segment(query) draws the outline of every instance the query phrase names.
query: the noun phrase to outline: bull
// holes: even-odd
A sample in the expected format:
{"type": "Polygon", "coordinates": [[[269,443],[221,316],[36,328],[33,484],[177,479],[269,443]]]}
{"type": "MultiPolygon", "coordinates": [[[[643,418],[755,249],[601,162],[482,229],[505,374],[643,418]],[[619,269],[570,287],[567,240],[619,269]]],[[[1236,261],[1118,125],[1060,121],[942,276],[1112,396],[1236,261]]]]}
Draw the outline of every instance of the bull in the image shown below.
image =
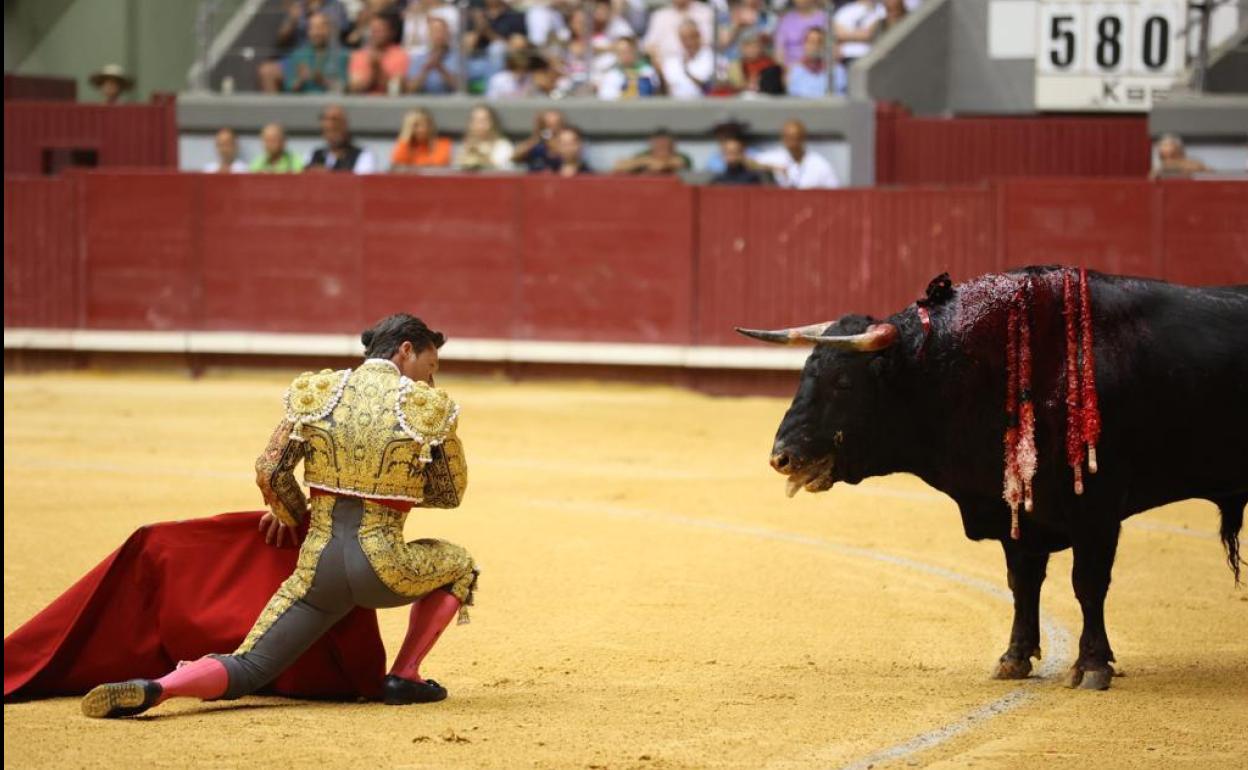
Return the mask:
{"type": "Polygon", "coordinates": [[[884,320],[850,314],[834,322],[777,331],[737,330],[767,343],[812,345],[796,394],[775,436],[770,465],[787,479],[789,493],[826,491],[839,481],[855,484],[868,477],[900,472],[912,473],[957,502],[966,537],[1001,541],[1015,608],[1008,646],[995,667],[996,679],[1026,679],[1040,653],[1039,601],[1050,553],[1073,549],[1072,584],[1083,614],[1079,651],[1068,678],[1069,687],[1108,689],[1115,659],[1105,627],[1104,608],[1122,522],[1129,516],[1172,502],[1195,498],[1211,500],[1220,510],[1222,543],[1237,585],[1240,577],[1239,535],[1248,498],[1248,286],[1192,288],[1159,281],[1089,272],[1083,274],[1090,311],[1100,434],[1079,494],[1066,452],[1071,369],[1063,285],[1071,272],[1055,267],[1033,267],[952,285],[944,275],[933,281],[923,299],[884,320]],[[1030,403],[1034,406],[1034,478],[1030,478],[1029,506],[1014,513],[1002,495],[1008,460],[1002,440],[1012,426],[1007,398],[1009,313],[1021,292],[1026,287],[1031,357],[1030,403]]]}

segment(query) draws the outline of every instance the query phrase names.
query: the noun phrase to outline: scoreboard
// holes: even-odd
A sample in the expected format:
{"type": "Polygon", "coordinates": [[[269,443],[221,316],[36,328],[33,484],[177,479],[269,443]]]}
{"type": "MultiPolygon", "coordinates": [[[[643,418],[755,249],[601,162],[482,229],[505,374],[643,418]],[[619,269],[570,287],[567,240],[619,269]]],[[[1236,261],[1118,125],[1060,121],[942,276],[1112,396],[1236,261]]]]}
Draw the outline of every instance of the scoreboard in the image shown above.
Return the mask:
{"type": "Polygon", "coordinates": [[[1114,3],[1091,0],[1038,0],[1037,18],[1035,101],[1037,110],[1096,110],[1145,111],[1151,108],[1155,95],[1168,91],[1186,63],[1186,3],[1181,0],[1120,0],[1114,3]]]}

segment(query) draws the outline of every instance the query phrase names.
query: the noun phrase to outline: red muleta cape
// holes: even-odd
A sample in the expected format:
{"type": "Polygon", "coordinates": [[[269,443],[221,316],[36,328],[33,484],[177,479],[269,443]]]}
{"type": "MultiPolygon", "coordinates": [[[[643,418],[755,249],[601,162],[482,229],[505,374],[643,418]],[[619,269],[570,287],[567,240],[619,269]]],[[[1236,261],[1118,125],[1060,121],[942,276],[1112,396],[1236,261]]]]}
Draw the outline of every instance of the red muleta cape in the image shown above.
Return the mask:
{"type": "MultiPolygon", "coordinates": [[[[36,616],[4,639],[4,701],[82,694],[99,683],[137,678],[156,678],[170,671],[182,660],[193,660],[209,653],[230,653],[239,645],[273,593],[295,568],[298,548],[268,546],[258,531],[260,511],[142,526],[117,549],[36,616]]],[[[385,654],[374,611],[357,607],[261,692],[293,697],[347,699],[378,699],[385,672],[385,654]]]]}

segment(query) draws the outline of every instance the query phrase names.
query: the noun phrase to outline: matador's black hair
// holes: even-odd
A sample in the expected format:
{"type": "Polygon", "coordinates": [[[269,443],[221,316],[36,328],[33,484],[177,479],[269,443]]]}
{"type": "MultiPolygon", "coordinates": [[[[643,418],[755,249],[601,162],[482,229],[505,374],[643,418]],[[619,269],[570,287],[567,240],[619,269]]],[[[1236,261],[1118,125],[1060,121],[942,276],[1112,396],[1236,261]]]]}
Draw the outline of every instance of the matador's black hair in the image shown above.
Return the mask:
{"type": "Polygon", "coordinates": [[[365,356],[369,358],[392,358],[404,341],[410,342],[418,353],[430,347],[441,348],[446,340],[445,335],[428,327],[422,320],[407,313],[398,313],[380,320],[371,328],[362,333],[361,340],[365,348],[365,356]]]}

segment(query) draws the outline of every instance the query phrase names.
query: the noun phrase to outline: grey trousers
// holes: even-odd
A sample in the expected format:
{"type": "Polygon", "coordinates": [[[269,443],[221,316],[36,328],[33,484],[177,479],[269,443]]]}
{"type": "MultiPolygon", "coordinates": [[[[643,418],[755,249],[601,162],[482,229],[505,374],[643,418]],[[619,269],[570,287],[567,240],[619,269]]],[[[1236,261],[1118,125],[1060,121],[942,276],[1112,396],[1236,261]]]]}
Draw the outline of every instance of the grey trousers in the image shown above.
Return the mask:
{"type": "Polygon", "coordinates": [[[246,653],[214,656],[227,668],[229,684],[223,699],[235,699],[255,691],[267,684],[293,663],[321,636],[356,606],[378,609],[412,604],[417,598],[400,596],[384,585],[374,571],[357,540],[364,504],[360,499],[338,498],[332,511],[332,535],[317,563],[312,582],[306,593],[282,613],[246,653]]]}

